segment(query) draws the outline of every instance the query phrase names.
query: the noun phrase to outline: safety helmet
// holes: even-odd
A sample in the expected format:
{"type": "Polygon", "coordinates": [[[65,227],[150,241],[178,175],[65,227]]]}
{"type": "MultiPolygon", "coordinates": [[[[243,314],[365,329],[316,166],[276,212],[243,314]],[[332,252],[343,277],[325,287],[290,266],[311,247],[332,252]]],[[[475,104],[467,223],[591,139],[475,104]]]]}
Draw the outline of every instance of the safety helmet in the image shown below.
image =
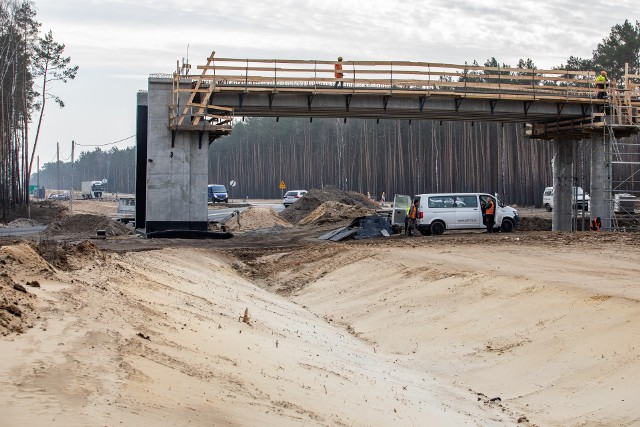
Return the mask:
{"type": "Polygon", "coordinates": [[[607,74],[607,72],[603,70],[601,72],[602,75],[606,76],[607,74]]]}
{"type": "Polygon", "coordinates": [[[339,56],[338,59],[338,61],[342,61],[343,59],[343,57],[339,56]]]}

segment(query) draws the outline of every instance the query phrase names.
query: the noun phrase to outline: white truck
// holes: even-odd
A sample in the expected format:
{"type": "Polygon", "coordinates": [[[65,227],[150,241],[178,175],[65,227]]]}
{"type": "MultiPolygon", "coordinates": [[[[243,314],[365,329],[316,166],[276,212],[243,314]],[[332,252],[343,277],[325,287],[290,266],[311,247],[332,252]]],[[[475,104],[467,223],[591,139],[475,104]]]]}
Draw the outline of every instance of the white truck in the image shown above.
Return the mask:
{"type": "Polygon", "coordinates": [[[105,190],[104,185],[102,181],[83,181],[81,184],[82,199],[92,199],[96,198],[98,199],[102,198],[105,190]]]}
{"type": "Polygon", "coordinates": [[[110,217],[114,220],[120,222],[124,224],[132,224],[135,228],[136,201],[135,197],[131,196],[126,196],[118,198],[118,210],[116,214],[110,217]]]}

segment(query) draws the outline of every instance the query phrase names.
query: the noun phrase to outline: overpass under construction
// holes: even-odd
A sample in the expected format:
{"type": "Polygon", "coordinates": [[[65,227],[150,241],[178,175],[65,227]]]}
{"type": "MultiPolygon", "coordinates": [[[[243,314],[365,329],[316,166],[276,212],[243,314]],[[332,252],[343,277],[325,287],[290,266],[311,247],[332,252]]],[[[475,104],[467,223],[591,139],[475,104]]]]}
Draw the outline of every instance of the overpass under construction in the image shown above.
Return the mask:
{"type": "Polygon", "coordinates": [[[335,71],[336,61],[216,58],[213,52],[204,65],[197,66],[198,72],[191,74],[189,65],[178,66],[173,74],[149,76],[148,91],[138,93],[137,128],[137,223],[149,232],[172,230],[207,230],[208,145],[212,141],[231,132],[235,117],[283,117],[383,119],[523,123],[531,139],[553,139],[554,231],[572,231],[573,145],[575,140],[588,140],[591,145],[591,217],[603,217],[603,228],[611,229],[613,212],[611,173],[614,162],[615,143],[618,139],[637,133],[640,128],[640,75],[626,72],[622,82],[611,81],[605,97],[598,96],[599,90],[594,87],[595,72],[589,71],[525,69],[401,61],[340,61],[341,71],[335,71]]]}

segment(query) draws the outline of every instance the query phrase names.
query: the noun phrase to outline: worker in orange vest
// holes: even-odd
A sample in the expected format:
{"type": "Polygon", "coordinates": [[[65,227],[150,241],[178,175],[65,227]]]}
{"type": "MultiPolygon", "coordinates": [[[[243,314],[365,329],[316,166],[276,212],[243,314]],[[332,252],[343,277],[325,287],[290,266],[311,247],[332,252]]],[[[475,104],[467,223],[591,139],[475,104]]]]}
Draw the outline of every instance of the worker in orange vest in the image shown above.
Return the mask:
{"type": "Polygon", "coordinates": [[[591,227],[590,227],[592,231],[600,231],[601,227],[601,219],[602,218],[598,217],[597,218],[591,221],[591,227]]]}
{"type": "MultiPolygon", "coordinates": [[[[341,79],[343,78],[342,67],[342,63],[343,59],[340,55],[340,57],[338,57],[338,63],[335,63],[334,66],[335,73],[334,74],[336,79],[341,79]]],[[[341,89],[342,87],[343,89],[343,81],[336,81],[335,83],[335,87],[338,87],[339,84],[341,89]]]]}
{"type": "Polygon", "coordinates": [[[408,220],[408,224],[406,227],[405,234],[411,236],[414,229],[417,229],[417,221],[418,213],[419,201],[420,200],[416,199],[409,209],[407,215],[408,220]]]}
{"type": "Polygon", "coordinates": [[[492,197],[488,196],[486,201],[485,210],[486,225],[488,233],[492,233],[494,228],[495,220],[495,203],[492,197]]]}

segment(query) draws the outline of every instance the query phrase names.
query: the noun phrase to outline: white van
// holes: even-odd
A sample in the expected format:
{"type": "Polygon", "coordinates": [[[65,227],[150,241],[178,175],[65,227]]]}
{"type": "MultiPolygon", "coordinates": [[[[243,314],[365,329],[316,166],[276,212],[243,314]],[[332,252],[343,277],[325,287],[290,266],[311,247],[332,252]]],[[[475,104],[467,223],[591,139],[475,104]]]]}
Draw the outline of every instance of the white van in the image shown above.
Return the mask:
{"type": "MultiPolygon", "coordinates": [[[[483,229],[487,228],[483,222],[482,207],[490,195],[483,193],[442,193],[438,194],[419,194],[414,197],[419,200],[419,207],[417,225],[418,230],[424,235],[440,235],[446,230],[483,229]]],[[[509,233],[519,224],[520,220],[517,210],[502,203],[498,200],[496,204],[494,229],[509,233]]],[[[407,208],[411,202],[409,196],[401,195],[396,195],[394,202],[394,207],[392,215],[392,225],[403,226],[407,208]]]]}
{"type": "MultiPolygon", "coordinates": [[[[590,198],[589,194],[585,193],[581,187],[573,187],[572,192],[572,201],[577,199],[577,203],[573,203],[575,209],[580,211],[583,210],[583,204],[585,212],[589,210],[589,206],[590,198]]],[[[554,205],[553,197],[554,191],[554,187],[546,187],[543,193],[543,200],[542,204],[545,209],[549,212],[553,211],[554,205]]]]}

